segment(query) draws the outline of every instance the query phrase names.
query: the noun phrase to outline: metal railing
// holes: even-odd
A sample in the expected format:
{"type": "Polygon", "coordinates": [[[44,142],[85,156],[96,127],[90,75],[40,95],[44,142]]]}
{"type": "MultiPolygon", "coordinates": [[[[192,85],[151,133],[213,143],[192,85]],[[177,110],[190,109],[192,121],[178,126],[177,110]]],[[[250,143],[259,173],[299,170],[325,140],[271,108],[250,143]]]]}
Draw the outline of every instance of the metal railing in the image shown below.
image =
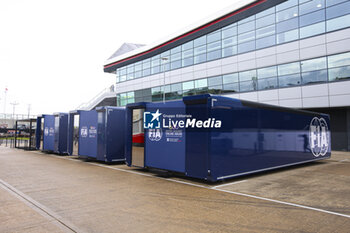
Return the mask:
{"type": "Polygon", "coordinates": [[[94,97],[89,101],[80,105],[75,109],[80,110],[90,110],[94,108],[94,107],[104,99],[107,97],[111,97],[115,95],[116,95],[115,88],[114,84],[109,87],[104,89],[100,92],[94,97]]]}

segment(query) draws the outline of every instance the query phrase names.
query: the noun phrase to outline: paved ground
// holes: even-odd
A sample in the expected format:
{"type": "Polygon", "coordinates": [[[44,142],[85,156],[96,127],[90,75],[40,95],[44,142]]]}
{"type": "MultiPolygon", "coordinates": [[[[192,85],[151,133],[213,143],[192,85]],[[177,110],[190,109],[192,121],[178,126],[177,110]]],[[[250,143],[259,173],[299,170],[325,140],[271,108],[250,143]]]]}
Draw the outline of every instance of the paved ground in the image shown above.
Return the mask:
{"type": "Polygon", "coordinates": [[[350,153],[334,152],[331,159],[291,168],[233,179],[215,185],[179,177],[171,177],[121,165],[107,165],[100,163],[85,162],[73,157],[63,157],[0,147],[0,232],[150,232],[350,232],[350,153]]]}

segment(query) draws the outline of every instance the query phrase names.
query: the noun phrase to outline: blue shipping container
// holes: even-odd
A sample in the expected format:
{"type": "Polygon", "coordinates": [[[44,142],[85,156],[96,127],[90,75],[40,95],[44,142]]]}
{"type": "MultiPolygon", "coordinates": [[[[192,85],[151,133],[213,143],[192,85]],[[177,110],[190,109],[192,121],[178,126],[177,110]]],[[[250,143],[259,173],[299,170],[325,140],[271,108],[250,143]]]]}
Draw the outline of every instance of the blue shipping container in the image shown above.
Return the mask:
{"type": "Polygon", "coordinates": [[[329,158],[331,154],[330,129],[330,122],[329,115],[268,105],[219,96],[200,95],[184,97],[182,100],[163,103],[136,103],[127,105],[126,156],[126,161],[129,166],[163,169],[182,173],[190,177],[199,178],[212,181],[298,164],[329,158]]]}
{"type": "Polygon", "coordinates": [[[100,161],[110,162],[123,161],[125,160],[125,155],[124,151],[125,145],[125,108],[109,107],[100,107],[95,110],[89,111],[79,111],[79,146],[78,153],[79,157],[93,158],[100,161]]]}

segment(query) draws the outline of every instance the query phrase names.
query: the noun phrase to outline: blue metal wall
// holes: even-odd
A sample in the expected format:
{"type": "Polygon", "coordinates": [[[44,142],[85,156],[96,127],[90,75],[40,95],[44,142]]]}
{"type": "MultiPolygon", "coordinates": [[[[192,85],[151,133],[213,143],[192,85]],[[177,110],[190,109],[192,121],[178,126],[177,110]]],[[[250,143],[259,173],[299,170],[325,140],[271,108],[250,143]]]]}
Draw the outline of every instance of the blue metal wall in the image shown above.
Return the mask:
{"type": "Polygon", "coordinates": [[[79,125],[79,155],[84,156],[95,158],[97,157],[97,112],[94,110],[90,111],[84,111],[80,112],[79,125]]]}
{"type": "Polygon", "coordinates": [[[45,115],[43,116],[44,120],[43,139],[43,150],[46,151],[54,151],[55,137],[55,117],[52,115],[45,115]]]}

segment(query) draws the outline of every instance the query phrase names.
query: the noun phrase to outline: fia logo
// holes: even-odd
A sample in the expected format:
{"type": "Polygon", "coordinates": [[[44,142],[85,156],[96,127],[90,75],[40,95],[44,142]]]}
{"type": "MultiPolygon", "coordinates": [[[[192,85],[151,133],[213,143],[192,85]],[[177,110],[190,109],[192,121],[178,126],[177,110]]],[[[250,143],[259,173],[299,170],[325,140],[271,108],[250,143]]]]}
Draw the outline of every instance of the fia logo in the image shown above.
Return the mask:
{"type": "Polygon", "coordinates": [[[160,116],[163,114],[159,113],[159,109],[157,109],[157,111],[153,113],[149,112],[144,112],[144,128],[147,129],[160,129],[161,124],[160,123],[160,116]]]}
{"type": "Polygon", "coordinates": [[[329,135],[328,126],[325,119],[323,118],[314,117],[311,121],[310,126],[309,134],[310,146],[311,151],[315,157],[322,156],[323,156],[327,153],[329,145],[329,135]]]}
{"type": "Polygon", "coordinates": [[[160,141],[162,137],[163,133],[162,134],[162,129],[158,128],[160,129],[149,129],[148,132],[148,138],[152,141],[160,141]]]}
{"type": "Polygon", "coordinates": [[[48,127],[45,127],[44,131],[44,135],[47,136],[48,136],[49,132],[49,131],[48,127]]]}
{"type": "Polygon", "coordinates": [[[82,137],[87,137],[88,133],[88,128],[85,126],[81,128],[81,134],[80,132],[81,136],[82,137]]]}

